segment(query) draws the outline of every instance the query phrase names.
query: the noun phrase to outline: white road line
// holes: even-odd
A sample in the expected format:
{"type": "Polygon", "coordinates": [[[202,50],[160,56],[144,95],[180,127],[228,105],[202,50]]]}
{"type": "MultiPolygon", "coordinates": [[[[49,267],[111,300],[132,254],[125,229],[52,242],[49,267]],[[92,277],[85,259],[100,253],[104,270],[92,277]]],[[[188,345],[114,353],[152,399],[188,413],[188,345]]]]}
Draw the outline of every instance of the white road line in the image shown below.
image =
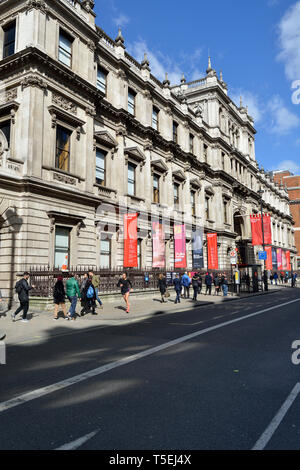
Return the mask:
{"type": "Polygon", "coordinates": [[[38,389],[32,391],[19,396],[5,402],[0,403],[0,413],[7,410],[26,403],[27,402],[37,399],[49,394],[66,388],[73,385],[84,381],[96,376],[98,376],[111,370],[131,363],[159,352],[210,332],[245,320],[262,314],[271,310],[277,309],[300,301],[300,298],[294,300],[270,307],[259,311],[236,319],[230,320],[208,328],[194,332],[190,334],[149,349],[114,362],[105,365],[51,385],[38,389]]]}
{"type": "Polygon", "coordinates": [[[271,439],[290,408],[297,397],[300,391],[300,383],[297,383],[284,403],[270,424],[261,436],[252,449],[253,450],[263,450],[271,439]]]}
{"type": "Polygon", "coordinates": [[[100,431],[98,430],[95,431],[84,436],[72,442],[66,444],[54,450],[62,450],[64,451],[75,450],[79,448],[85,443],[93,437],[100,431]]]}

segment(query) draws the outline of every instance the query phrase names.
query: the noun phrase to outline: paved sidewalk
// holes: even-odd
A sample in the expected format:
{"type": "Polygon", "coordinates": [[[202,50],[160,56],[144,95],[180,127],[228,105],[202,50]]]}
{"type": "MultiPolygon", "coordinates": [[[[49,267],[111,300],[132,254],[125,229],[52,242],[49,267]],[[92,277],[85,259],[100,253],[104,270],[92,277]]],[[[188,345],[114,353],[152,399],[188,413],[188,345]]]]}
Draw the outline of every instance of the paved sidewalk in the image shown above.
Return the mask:
{"type": "MultiPolygon", "coordinates": [[[[117,301],[104,304],[103,310],[97,308],[97,315],[88,314],[83,317],[78,316],[76,321],[65,321],[61,313],[58,321],[53,321],[53,312],[40,312],[30,309],[28,315],[29,322],[24,324],[21,320],[22,316],[18,315],[16,321],[12,323],[11,316],[11,312],[0,313],[0,330],[6,333],[5,343],[9,344],[26,343],[42,341],[52,335],[54,336],[70,334],[75,331],[92,327],[95,328],[103,328],[110,325],[128,324],[132,322],[136,322],[157,315],[165,313],[172,314],[177,312],[186,311],[196,307],[201,307],[233,301],[242,298],[268,294],[267,293],[249,294],[238,296],[229,296],[225,298],[220,294],[219,296],[211,295],[199,295],[197,303],[189,299],[182,299],[180,304],[174,305],[175,296],[174,291],[170,291],[171,296],[163,305],[160,301],[160,293],[155,294],[153,298],[146,299],[142,299],[131,297],[130,301],[131,305],[131,310],[129,314],[126,313],[125,304],[122,297],[117,301]],[[67,327],[70,331],[70,333],[65,332],[67,327]],[[63,326],[63,334],[61,331],[63,326]]],[[[277,292],[281,286],[270,286],[269,293],[277,292]]],[[[76,311],[80,312],[80,305],[78,302],[76,311]]]]}

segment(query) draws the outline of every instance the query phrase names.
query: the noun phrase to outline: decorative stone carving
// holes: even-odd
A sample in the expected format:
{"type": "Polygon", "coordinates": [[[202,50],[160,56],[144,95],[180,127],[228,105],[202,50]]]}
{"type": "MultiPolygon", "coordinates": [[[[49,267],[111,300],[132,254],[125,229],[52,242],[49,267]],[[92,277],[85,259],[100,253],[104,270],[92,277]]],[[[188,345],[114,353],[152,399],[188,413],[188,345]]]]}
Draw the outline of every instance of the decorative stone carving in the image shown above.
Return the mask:
{"type": "Polygon", "coordinates": [[[7,102],[14,101],[17,97],[17,88],[12,88],[14,89],[6,90],[2,93],[0,93],[0,104],[7,103],[7,102]]]}
{"type": "Polygon", "coordinates": [[[67,184],[69,185],[76,186],[76,179],[70,176],[59,173],[53,173],[53,179],[61,183],[67,184]]]}
{"type": "Polygon", "coordinates": [[[53,103],[59,106],[63,109],[76,115],[77,115],[77,106],[70,100],[69,100],[61,95],[54,93],[53,92],[52,101],[53,103]]]}
{"type": "Polygon", "coordinates": [[[47,89],[47,83],[42,79],[38,77],[33,75],[30,75],[26,77],[21,81],[21,87],[22,91],[27,87],[36,87],[40,88],[44,90],[44,93],[47,89]]]}
{"type": "Polygon", "coordinates": [[[29,10],[33,8],[38,9],[45,13],[47,13],[49,9],[48,8],[44,0],[27,0],[26,6],[27,8],[27,10],[29,10]]]}

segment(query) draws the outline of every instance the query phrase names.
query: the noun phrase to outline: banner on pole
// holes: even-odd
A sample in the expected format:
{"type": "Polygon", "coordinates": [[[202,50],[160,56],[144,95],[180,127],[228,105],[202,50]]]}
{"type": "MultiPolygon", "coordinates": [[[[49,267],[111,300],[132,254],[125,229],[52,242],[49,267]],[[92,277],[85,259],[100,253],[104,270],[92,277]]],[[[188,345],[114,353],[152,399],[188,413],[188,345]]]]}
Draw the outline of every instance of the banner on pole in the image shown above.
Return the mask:
{"type": "Polygon", "coordinates": [[[276,248],[273,248],[272,246],[272,268],[273,270],[277,270],[277,253],[276,248]]]}
{"type": "Polygon", "coordinates": [[[218,269],[218,254],[217,237],[217,233],[208,233],[207,236],[207,249],[208,265],[208,269],[218,269]]]}
{"type": "Polygon", "coordinates": [[[197,228],[192,231],[192,239],[193,261],[193,267],[197,269],[201,269],[204,268],[203,246],[203,228],[197,228]]]}
{"type": "Polygon", "coordinates": [[[277,250],[277,269],[280,270],[282,269],[282,250],[283,249],[279,248],[277,250]]]}
{"type": "Polygon", "coordinates": [[[252,246],[261,245],[262,245],[262,230],[261,217],[256,215],[250,215],[251,228],[252,234],[252,246]]]}
{"type": "Polygon", "coordinates": [[[286,253],[283,249],[282,252],[282,268],[283,270],[287,270],[287,266],[286,253]]]}
{"type": "Polygon", "coordinates": [[[267,254],[266,265],[265,263],[266,270],[271,270],[273,269],[272,252],[272,248],[273,247],[269,246],[265,248],[265,250],[267,254]]]}
{"type": "Polygon", "coordinates": [[[186,241],[185,226],[184,224],[182,225],[174,225],[174,257],[175,255],[174,264],[175,268],[185,268],[186,266],[186,241]]]}
{"type": "Polygon", "coordinates": [[[271,222],[271,218],[269,214],[265,214],[264,216],[263,214],[263,219],[264,235],[263,240],[264,244],[269,245],[273,244],[272,243],[272,235],[271,222]]]}
{"type": "Polygon", "coordinates": [[[152,235],[153,253],[153,257],[152,264],[153,268],[165,268],[165,243],[164,224],[158,221],[152,221],[152,235]]]}
{"type": "Polygon", "coordinates": [[[137,246],[137,220],[138,216],[136,212],[133,214],[125,214],[124,217],[124,267],[138,267],[137,246]]]}
{"type": "Polygon", "coordinates": [[[286,255],[287,269],[289,271],[291,271],[291,266],[290,255],[290,251],[286,251],[286,255]]]}

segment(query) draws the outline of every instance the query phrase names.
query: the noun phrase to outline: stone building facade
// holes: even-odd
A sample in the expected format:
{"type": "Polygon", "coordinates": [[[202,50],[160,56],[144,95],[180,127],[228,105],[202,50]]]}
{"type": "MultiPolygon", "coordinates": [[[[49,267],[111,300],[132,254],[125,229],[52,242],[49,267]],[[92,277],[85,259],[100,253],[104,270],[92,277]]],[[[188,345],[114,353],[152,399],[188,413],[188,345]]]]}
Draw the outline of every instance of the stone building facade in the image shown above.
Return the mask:
{"type": "Polygon", "coordinates": [[[279,171],[274,171],[272,175],[275,182],[282,187],[286,187],[290,200],[291,214],[294,220],[295,224],[294,230],[295,232],[295,242],[297,253],[297,260],[296,265],[298,272],[300,269],[300,175],[296,175],[292,174],[289,170],[283,170],[279,171]]]}
{"type": "MultiPolygon", "coordinates": [[[[167,268],[174,268],[174,248],[173,225],[183,220],[186,226],[187,250],[187,268],[192,269],[191,233],[194,226],[203,226],[205,233],[214,232],[218,234],[219,269],[229,268],[229,252],[237,246],[245,263],[256,263],[258,247],[252,248],[249,215],[260,211],[261,188],[264,211],[272,215],[274,245],[290,250],[295,263],[294,231],[287,191],[274,182],[257,164],[255,154],[255,130],[253,120],[242,103],[235,105],[228,95],[222,76],[218,77],[209,60],[206,78],[190,83],[183,77],[179,85],[172,87],[167,77],[162,83],[152,73],[147,57],[140,63],[127,53],[121,30],[114,41],[95,25],[94,0],[0,0],[0,75],[1,79],[0,118],[0,285],[6,296],[14,284],[15,274],[32,266],[84,266],[119,267],[123,265],[123,214],[128,211],[138,212],[138,254],[140,268],[150,269],[152,264],[152,249],[150,216],[167,219],[165,247],[167,268]]],[[[206,247],[204,241],[204,257],[206,261],[206,247]]]]}

